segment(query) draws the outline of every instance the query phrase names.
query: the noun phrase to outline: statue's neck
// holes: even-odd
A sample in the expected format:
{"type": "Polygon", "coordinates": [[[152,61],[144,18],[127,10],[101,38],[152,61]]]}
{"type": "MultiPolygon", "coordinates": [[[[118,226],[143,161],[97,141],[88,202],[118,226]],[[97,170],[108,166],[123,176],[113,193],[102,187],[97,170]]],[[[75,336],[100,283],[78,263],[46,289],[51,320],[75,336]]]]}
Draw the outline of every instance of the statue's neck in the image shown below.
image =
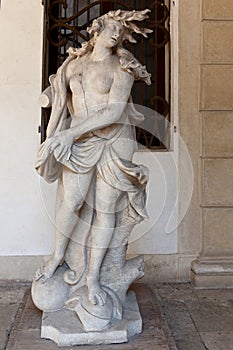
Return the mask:
{"type": "Polygon", "coordinates": [[[103,61],[109,58],[112,54],[112,49],[104,46],[102,45],[97,41],[95,45],[91,55],[94,62],[95,61],[103,61]]]}

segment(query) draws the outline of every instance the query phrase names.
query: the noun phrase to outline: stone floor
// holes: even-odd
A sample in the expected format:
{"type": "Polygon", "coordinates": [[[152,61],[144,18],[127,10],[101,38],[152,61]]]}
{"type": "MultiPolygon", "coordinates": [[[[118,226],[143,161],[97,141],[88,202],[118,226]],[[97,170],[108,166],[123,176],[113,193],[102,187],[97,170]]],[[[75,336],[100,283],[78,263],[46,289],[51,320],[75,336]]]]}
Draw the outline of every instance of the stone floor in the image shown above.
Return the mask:
{"type": "MultiPolygon", "coordinates": [[[[125,344],[102,346],[83,346],[59,349],[100,350],[135,350],[139,349],[150,350],[233,350],[233,290],[195,290],[188,284],[166,284],[152,285],[136,284],[132,287],[136,293],[143,319],[144,329],[141,335],[133,337],[129,343],[125,344]]],[[[8,282],[0,281],[0,350],[54,350],[58,348],[52,341],[40,339],[40,332],[41,312],[36,309],[32,303],[30,296],[29,284],[20,282],[8,282]]]]}
{"type": "Polygon", "coordinates": [[[155,290],[159,303],[163,310],[164,315],[174,338],[178,350],[233,350],[233,289],[201,290],[195,290],[188,284],[165,284],[152,287],[155,290]]]}

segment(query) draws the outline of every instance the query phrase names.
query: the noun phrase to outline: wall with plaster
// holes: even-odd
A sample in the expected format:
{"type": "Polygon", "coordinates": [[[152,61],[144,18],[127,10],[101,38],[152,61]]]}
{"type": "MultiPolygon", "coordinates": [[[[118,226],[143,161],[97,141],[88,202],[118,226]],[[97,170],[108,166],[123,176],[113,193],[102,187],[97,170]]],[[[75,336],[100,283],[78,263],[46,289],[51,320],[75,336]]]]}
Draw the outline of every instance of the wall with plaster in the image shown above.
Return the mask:
{"type": "MultiPolygon", "coordinates": [[[[0,12],[0,77],[0,108],[1,119],[0,138],[1,146],[0,161],[1,165],[0,180],[0,218],[1,222],[0,241],[0,259],[8,264],[7,274],[3,271],[0,278],[31,278],[34,269],[33,258],[51,254],[53,249],[55,228],[54,221],[55,185],[48,185],[43,182],[34,170],[34,163],[40,137],[37,131],[40,120],[40,109],[38,103],[38,97],[41,91],[43,18],[43,8],[40,2],[36,0],[29,1],[25,0],[3,0],[0,12]]],[[[148,196],[148,211],[151,219],[146,223],[140,224],[135,230],[131,238],[130,253],[159,254],[177,254],[177,236],[176,213],[173,212],[172,230],[166,227],[169,221],[177,199],[177,146],[178,142],[176,139],[173,152],[138,152],[135,156],[135,161],[147,165],[151,171],[148,196]]]]}

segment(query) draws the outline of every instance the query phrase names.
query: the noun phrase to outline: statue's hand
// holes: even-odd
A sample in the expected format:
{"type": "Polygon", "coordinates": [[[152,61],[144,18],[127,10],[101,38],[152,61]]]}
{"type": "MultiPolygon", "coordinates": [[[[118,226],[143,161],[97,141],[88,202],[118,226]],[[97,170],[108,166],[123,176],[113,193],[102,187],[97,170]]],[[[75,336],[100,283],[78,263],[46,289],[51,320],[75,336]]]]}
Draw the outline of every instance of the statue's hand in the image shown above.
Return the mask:
{"type": "Polygon", "coordinates": [[[47,139],[46,142],[48,147],[49,153],[54,153],[56,157],[58,160],[66,156],[66,160],[70,160],[69,159],[71,155],[71,148],[74,142],[74,137],[70,134],[68,130],[66,130],[56,134],[56,135],[47,139]]]}

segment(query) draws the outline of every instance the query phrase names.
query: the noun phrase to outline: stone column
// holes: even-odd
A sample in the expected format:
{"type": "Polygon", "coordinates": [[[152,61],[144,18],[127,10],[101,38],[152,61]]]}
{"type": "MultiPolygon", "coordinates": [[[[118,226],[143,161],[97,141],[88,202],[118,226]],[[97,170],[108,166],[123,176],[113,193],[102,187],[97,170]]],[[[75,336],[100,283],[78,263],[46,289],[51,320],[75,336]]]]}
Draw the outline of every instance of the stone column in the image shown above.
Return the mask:
{"type": "Polygon", "coordinates": [[[201,99],[200,103],[202,118],[202,150],[201,159],[202,167],[201,171],[202,175],[202,197],[201,201],[202,215],[202,230],[203,236],[201,256],[192,264],[192,281],[196,287],[233,287],[233,175],[233,139],[232,135],[233,127],[233,48],[232,44],[233,32],[233,0],[211,0],[202,0],[202,46],[201,69],[201,99]]]}
{"type": "MultiPolygon", "coordinates": [[[[200,5],[202,0],[197,0],[193,1],[187,0],[179,1],[179,70],[178,81],[179,97],[178,101],[179,107],[179,122],[178,131],[182,139],[186,145],[192,162],[194,179],[193,184],[193,194],[189,208],[178,228],[178,250],[179,254],[178,259],[178,281],[182,282],[190,280],[190,266],[192,261],[196,258],[200,251],[201,239],[201,212],[199,204],[200,202],[199,179],[200,171],[199,167],[200,147],[200,131],[201,127],[200,122],[198,100],[199,102],[199,75],[200,53],[200,40],[201,20],[200,5]]],[[[184,177],[186,176],[181,173],[186,170],[186,165],[183,161],[182,152],[182,144],[179,145],[179,173],[184,177]]],[[[180,205],[180,214],[182,211],[183,199],[181,195],[179,199],[180,205]]]]}

